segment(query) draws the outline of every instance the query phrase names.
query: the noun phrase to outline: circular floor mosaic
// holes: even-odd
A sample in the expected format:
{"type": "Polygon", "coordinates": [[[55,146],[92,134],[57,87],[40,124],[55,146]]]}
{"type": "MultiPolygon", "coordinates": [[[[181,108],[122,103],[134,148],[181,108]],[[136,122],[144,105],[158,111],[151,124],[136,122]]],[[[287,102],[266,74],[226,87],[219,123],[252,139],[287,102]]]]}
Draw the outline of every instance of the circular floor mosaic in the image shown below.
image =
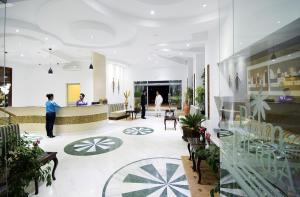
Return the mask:
{"type": "Polygon", "coordinates": [[[178,197],[186,197],[190,196],[188,185],[182,164],[180,159],[170,158],[150,158],[133,162],[121,168],[114,173],[110,177],[106,183],[102,192],[102,197],[116,196],[125,197],[141,197],[152,196],[167,197],[171,196],[178,197]]]}
{"type": "Polygon", "coordinates": [[[123,131],[125,134],[132,135],[146,135],[151,133],[155,131],[151,128],[143,127],[131,127],[133,128],[128,128],[123,131]]]}
{"type": "Polygon", "coordinates": [[[98,137],[92,137],[79,140],[71,143],[67,145],[64,149],[64,151],[68,154],[80,156],[87,156],[101,154],[109,152],[115,149],[116,149],[122,145],[122,140],[118,138],[105,136],[102,136],[98,137]]]}

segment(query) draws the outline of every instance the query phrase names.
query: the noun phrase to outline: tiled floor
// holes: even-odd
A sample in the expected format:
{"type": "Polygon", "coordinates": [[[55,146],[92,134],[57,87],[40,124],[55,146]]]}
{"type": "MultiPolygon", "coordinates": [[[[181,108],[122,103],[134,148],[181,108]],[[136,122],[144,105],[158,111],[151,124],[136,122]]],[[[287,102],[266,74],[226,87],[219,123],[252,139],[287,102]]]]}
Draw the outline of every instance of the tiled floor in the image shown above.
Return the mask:
{"type": "Polygon", "coordinates": [[[184,173],[181,162],[179,159],[181,155],[188,155],[186,144],[181,138],[182,134],[180,128],[176,131],[172,128],[173,124],[170,122],[169,129],[164,130],[163,118],[149,117],[147,119],[109,121],[101,126],[98,130],[72,133],[72,132],[50,139],[43,136],[40,146],[47,151],[54,151],[58,152],[59,163],[56,173],[57,180],[53,182],[52,186],[48,187],[40,184],[38,196],[72,197],[119,196],[143,196],[142,193],[149,196],[189,196],[189,192],[186,187],[187,183],[184,177],[181,177],[184,173]],[[133,127],[146,127],[152,129],[130,129],[123,133],[125,129],[133,127]],[[64,150],[67,145],[72,149],[71,154],[64,153],[64,150]],[[110,138],[102,138],[103,135],[110,138]],[[81,154],[84,152],[89,154],[81,154]]]}

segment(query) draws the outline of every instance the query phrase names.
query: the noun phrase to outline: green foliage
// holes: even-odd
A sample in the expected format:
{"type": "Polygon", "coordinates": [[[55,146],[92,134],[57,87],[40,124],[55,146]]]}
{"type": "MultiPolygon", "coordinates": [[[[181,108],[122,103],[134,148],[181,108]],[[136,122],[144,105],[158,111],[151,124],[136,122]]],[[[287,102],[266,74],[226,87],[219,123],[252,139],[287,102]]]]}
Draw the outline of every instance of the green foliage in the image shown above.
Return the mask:
{"type": "MultiPolygon", "coordinates": [[[[7,149],[6,158],[8,169],[5,171],[8,175],[8,196],[17,197],[23,197],[28,196],[26,189],[31,181],[36,179],[45,183],[46,180],[47,186],[51,185],[51,175],[50,173],[51,169],[48,165],[46,168],[41,168],[41,163],[38,158],[45,152],[37,145],[33,145],[32,142],[26,139],[18,139],[14,136],[10,136],[6,144],[7,149]]],[[[1,162],[1,170],[6,168],[2,165],[6,162],[1,162]]],[[[5,155],[1,155],[1,160],[5,159],[5,155]]]]}
{"type": "Polygon", "coordinates": [[[217,173],[219,168],[220,160],[219,162],[220,154],[220,148],[215,145],[210,145],[208,149],[199,148],[196,152],[196,157],[200,158],[202,160],[206,160],[208,164],[213,171],[213,172],[217,173]]]}
{"type": "Polygon", "coordinates": [[[141,91],[136,90],[134,94],[134,97],[141,97],[142,93],[141,91]]]}
{"type": "Polygon", "coordinates": [[[198,105],[203,105],[205,101],[205,89],[202,87],[200,86],[196,88],[196,97],[195,99],[198,105]]]}
{"type": "Polygon", "coordinates": [[[204,116],[200,114],[194,114],[192,115],[190,114],[185,117],[186,118],[181,118],[180,121],[181,123],[186,125],[191,128],[194,128],[195,131],[199,129],[201,122],[203,122],[205,120],[205,116],[204,116]]]}

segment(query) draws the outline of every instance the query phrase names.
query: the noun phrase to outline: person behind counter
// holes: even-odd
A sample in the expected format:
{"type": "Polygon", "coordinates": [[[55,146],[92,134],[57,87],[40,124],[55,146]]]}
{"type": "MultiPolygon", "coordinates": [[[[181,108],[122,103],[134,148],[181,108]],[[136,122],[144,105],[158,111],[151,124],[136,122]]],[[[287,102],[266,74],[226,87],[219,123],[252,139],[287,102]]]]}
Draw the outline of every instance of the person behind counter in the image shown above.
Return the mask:
{"type": "Polygon", "coordinates": [[[56,137],[53,134],[53,128],[56,116],[56,112],[60,106],[53,101],[54,97],[54,95],[52,94],[48,94],[45,96],[49,99],[48,100],[45,105],[46,107],[46,126],[47,136],[51,138],[56,137]]]}
{"type": "Polygon", "coordinates": [[[85,95],[82,93],[80,93],[80,95],[79,99],[76,103],[76,106],[83,106],[88,104],[86,103],[88,102],[84,101],[85,95]]]}

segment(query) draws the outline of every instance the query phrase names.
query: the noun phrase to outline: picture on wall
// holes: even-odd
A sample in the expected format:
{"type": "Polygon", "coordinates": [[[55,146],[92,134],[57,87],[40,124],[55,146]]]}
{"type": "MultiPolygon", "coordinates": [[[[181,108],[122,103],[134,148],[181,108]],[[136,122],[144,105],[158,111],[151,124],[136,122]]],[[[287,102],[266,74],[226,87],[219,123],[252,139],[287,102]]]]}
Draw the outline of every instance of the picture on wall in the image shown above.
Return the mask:
{"type": "Polygon", "coordinates": [[[263,91],[268,91],[269,82],[268,65],[257,68],[249,69],[248,72],[248,86],[250,91],[260,91],[261,87],[263,91]]]}
{"type": "Polygon", "coordinates": [[[300,89],[300,59],[298,56],[298,58],[282,62],[276,64],[270,65],[270,91],[279,91],[284,89],[288,89],[292,91],[299,91],[300,89]]]}

